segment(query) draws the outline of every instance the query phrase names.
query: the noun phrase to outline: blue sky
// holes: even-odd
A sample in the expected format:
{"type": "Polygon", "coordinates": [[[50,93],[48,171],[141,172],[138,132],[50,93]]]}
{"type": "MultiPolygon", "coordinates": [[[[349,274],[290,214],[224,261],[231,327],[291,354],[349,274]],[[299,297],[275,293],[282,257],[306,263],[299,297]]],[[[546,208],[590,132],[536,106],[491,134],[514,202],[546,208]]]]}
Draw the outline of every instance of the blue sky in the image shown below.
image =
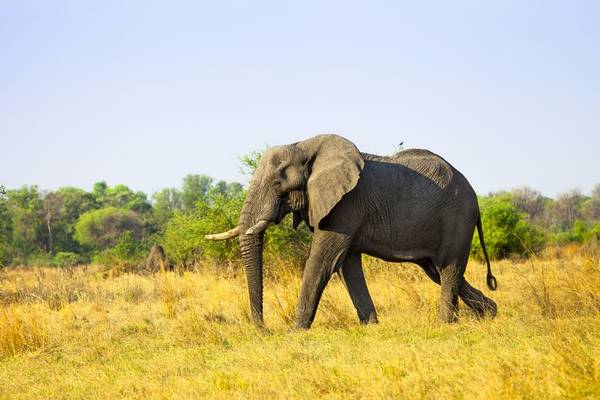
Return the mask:
{"type": "Polygon", "coordinates": [[[208,174],[218,179],[246,181],[239,171],[238,156],[263,146],[290,143],[319,133],[334,132],[349,138],[364,152],[387,154],[403,141],[406,147],[427,148],[445,157],[467,177],[479,194],[528,184],[550,196],[577,187],[588,193],[600,177],[600,1],[444,1],[434,2],[366,1],[275,2],[31,1],[0,1],[0,183],[11,188],[34,183],[47,190],[69,185],[90,189],[94,182],[123,183],[150,194],[164,187],[177,187],[186,173],[208,174]]]}

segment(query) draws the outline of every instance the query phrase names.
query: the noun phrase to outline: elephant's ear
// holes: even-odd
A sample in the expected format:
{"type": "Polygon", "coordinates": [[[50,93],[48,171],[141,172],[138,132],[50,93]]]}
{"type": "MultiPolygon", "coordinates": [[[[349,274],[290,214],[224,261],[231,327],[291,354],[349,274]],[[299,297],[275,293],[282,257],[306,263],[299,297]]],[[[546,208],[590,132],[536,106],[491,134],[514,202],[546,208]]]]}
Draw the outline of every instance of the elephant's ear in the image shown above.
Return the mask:
{"type": "Polygon", "coordinates": [[[307,188],[309,208],[309,221],[311,226],[318,227],[319,222],[327,215],[346,193],[350,192],[356,185],[364,165],[364,160],[355,145],[343,137],[333,134],[328,135],[320,135],[297,144],[306,151],[312,161],[310,174],[307,183],[307,188]]]}

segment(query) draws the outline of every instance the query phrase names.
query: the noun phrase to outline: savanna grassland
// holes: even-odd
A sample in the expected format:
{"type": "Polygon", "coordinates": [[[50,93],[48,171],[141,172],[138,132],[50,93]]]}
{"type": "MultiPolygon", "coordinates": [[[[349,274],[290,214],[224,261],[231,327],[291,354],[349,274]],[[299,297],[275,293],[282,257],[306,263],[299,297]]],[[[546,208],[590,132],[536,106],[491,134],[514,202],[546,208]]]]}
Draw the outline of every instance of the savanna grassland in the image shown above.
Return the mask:
{"type": "Polygon", "coordinates": [[[462,303],[459,324],[443,325],[437,323],[438,288],[413,264],[393,265],[367,258],[365,272],[379,315],[380,325],[360,326],[344,286],[335,275],[325,291],[312,330],[304,332],[289,332],[302,273],[284,265],[267,265],[265,308],[267,331],[257,331],[249,321],[245,277],[234,268],[215,265],[197,265],[195,271],[159,273],[147,276],[106,272],[96,267],[0,269],[0,398],[432,398],[600,398],[600,264],[598,255],[577,249],[562,251],[550,256],[517,261],[505,260],[492,263],[500,288],[491,294],[485,287],[485,267],[471,260],[466,278],[498,302],[499,316],[493,320],[477,320],[462,303]]]}

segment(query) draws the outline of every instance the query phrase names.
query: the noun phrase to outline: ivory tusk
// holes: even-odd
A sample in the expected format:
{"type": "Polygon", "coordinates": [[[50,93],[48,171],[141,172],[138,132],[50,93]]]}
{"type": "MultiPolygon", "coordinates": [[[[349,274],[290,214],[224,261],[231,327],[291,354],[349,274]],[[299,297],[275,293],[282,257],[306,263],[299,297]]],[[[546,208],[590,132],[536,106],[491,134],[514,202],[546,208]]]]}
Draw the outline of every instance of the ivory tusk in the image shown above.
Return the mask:
{"type": "Polygon", "coordinates": [[[269,221],[263,219],[261,220],[260,220],[253,226],[246,231],[246,235],[251,235],[260,233],[265,230],[267,226],[269,223],[269,221]]]}
{"type": "Polygon", "coordinates": [[[236,226],[236,227],[226,232],[215,234],[213,234],[205,235],[205,238],[209,240],[224,240],[232,238],[238,236],[240,231],[239,226],[236,226]]]}

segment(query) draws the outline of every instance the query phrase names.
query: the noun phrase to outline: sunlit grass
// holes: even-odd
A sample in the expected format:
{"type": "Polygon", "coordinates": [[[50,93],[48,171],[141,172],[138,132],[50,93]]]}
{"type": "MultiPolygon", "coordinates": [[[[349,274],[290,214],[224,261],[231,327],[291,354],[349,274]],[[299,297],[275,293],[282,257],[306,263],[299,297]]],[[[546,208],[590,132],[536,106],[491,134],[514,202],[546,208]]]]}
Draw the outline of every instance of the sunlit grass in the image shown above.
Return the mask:
{"type": "Polygon", "coordinates": [[[305,332],[290,332],[302,272],[281,265],[267,265],[265,288],[265,317],[268,330],[258,331],[249,321],[245,274],[227,267],[200,264],[195,272],[163,273],[147,276],[108,274],[94,268],[1,270],[0,281],[0,398],[13,398],[457,398],[600,398],[600,265],[597,256],[572,252],[547,259],[495,262],[493,266],[500,290],[491,293],[485,289],[485,266],[472,261],[467,272],[467,280],[498,302],[498,317],[493,320],[479,320],[462,304],[459,324],[441,325],[436,322],[439,290],[418,267],[410,264],[394,265],[367,258],[365,265],[367,280],[379,314],[380,325],[361,327],[343,285],[336,275],[326,289],[312,330],[305,332]]]}

